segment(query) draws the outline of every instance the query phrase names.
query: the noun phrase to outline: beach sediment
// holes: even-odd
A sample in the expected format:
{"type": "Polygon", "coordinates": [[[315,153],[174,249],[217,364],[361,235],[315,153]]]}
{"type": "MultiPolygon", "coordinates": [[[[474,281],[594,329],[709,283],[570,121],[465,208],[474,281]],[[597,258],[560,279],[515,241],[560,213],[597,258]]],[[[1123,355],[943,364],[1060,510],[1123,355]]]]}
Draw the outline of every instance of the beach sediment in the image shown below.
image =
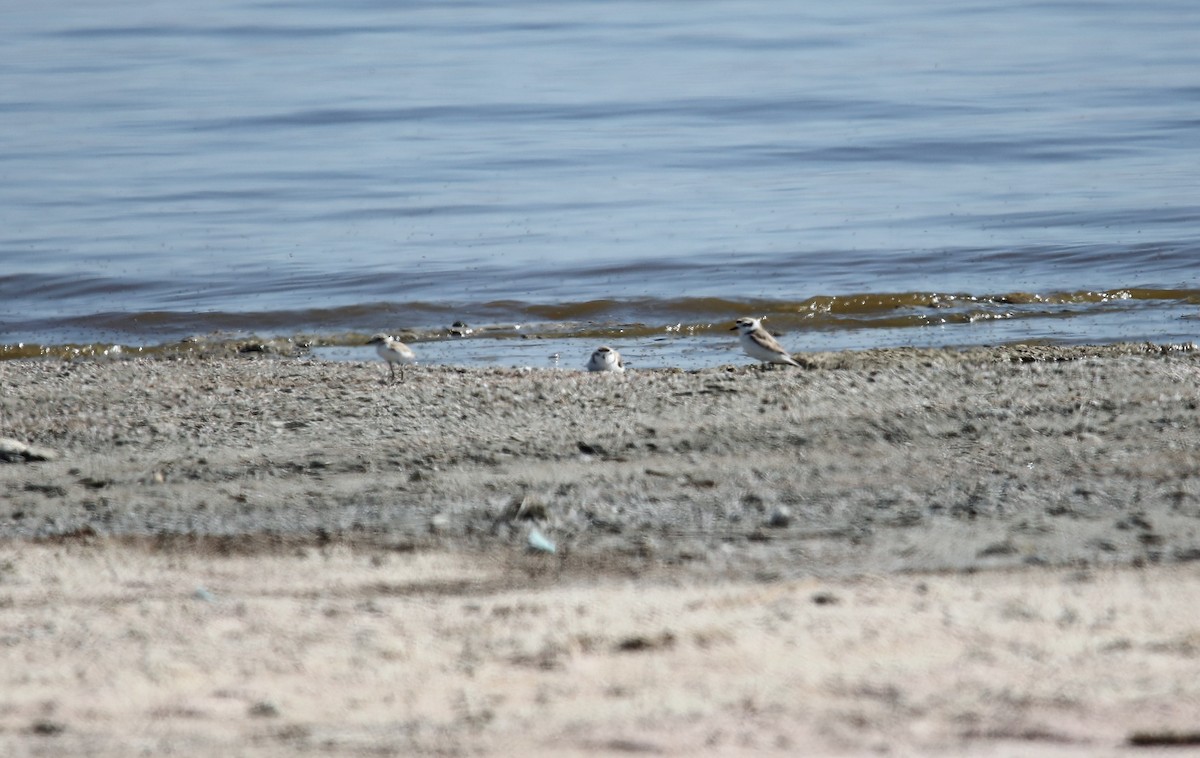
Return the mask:
{"type": "Polygon", "coordinates": [[[957,569],[982,566],[1182,560],[1200,553],[1196,360],[1192,352],[1070,348],[1065,352],[899,350],[805,357],[812,370],[732,366],[692,372],[654,371],[612,376],[563,371],[418,367],[404,383],[384,383],[382,366],[252,358],[187,361],[13,362],[3,364],[5,436],[60,453],[58,460],[0,468],[7,503],[0,513],[0,536],[30,538],[85,532],[118,537],[194,538],[239,536],[361,540],[493,550],[537,523],[573,554],[623,555],[632,543],[651,565],[667,561],[708,571],[787,576],[879,569],[957,569]],[[536,506],[509,513],[523,499],[536,506]]]}
{"type": "MultiPolygon", "coordinates": [[[[744,366],[602,375],[568,371],[418,367],[391,385],[381,364],[321,363],[259,355],[198,360],[14,361],[1,364],[0,435],[58,454],[50,460],[0,463],[0,591],[27,621],[10,623],[8,656],[53,656],[54,640],[23,636],[21,623],[54,623],[56,603],[66,603],[72,624],[128,623],[135,607],[167,626],[178,602],[215,624],[229,606],[208,603],[195,589],[254,606],[278,584],[281,635],[302,634],[302,616],[325,604],[357,619],[359,604],[376,604],[394,632],[413,597],[440,610],[425,633],[483,635],[482,627],[447,622],[446,615],[492,613],[494,605],[534,603],[518,647],[538,665],[518,666],[531,689],[565,687],[582,709],[553,711],[568,722],[521,731],[519,703],[468,702],[461,708],[493,714],[477,724],[448,708],[435,735],[385,737],[370,725],[401,723],[389,709],[365,708],[350,734],[320,720],[304,695],[288,702],[294,735],[335,734],[333,743],[496,752],[514,740],[534,750],[602,751],[621,706],[589,726],[587,698],[624,698],[569,686],[627,639],[657,665],[703,665],[705,645],[718,646],[734,683],[765,663],[744,624],[778,601],[803,617],[823,654],[893,655],[892,649],[820,634],[821,591],[846,623],[879,629],[884,620],[855,616],[870,605],[910,615],[915,592],[931,592],[948,614],[972,586],[1006,601],[974,600],[982,623],[1021,637],[1074,607],[1068,638],[1085,647],[1102,615],[1076,588],[1101,578],[1130,592],[1105,617],[1131,677],[1152,658],[1139,617],[1171,617],[1166,591],[1193,592],[1200,549],[1200,363],[1191,351],[1149,345],[877,351],[804,356],[806,370],[744,366]],[[544,652],[573,599],[654,622],[607,635],[584,624],[544,652]],[[743,599],[704,619],[650,610],[645,599],[672,587],[707,609],[730,592],[743,599]],[[1050,590],[1020,613],[1021,597],[1041,582],[1050,590]],[[528,547],[534,528],[554,544],[554,553],[528,547]],[[47,597],[31,590],[53,576],[59,589],[47,597]],[[290,575],[307,567],[333,572],[325,578],[290,575]],[[87,588],[71,572],[96,578],[87,588]],[[622,593],[635,581],[640,599],[622,593]]],[[[1167,705],[1199,696],[1195,686],[1177,682],[1177,696],[1088,694],[1088,674],[1073,675],[1069,726],[1038,723],[1036,705],[977,711],[974,722],[892,676],[883,690],[827,667],[806,698],[844,677],[833,711],[859,708],[872,726],[859,741],[844,724],[826,729],[804,718],[776,730],[767,747],[818,741],[828,752],[853,752],[886,742],[949,751],[962,740],[1045,742],[1046,754],[1120,742],[1135,727],[1186,729],[1167,705]],[[1158,706],[1164,718],[1138,721],[1158,706]],[[1105,722],[1127,705],[1128,719],[1105,722]]],[[[36,733],[37,703],[51,698],[64,725],[88,720],[53,686],[68,674],[48,669],[44,676],[6,681],[0,745],[23,746],[71,736],[36,733]]],[[[165,698],[205,723],[233,706],[219,696],[237,676],[188,669],[209,693],[194,705],[162,672],[137,675],[148,701],[165,698]]],[[[664,707],[664,720],[630,729],[628,740],[668,752],[705,746],[700,730],[676,744],[670,731],[714,714],[701,698],[664,707]]],[[[188,728],[187,746],[213,754],[264,725],[253,717],[228,733],[188,728]]],[[[745,712],[791,714],[795,681],[764,686],[745,712]]],[[[1194,628],[1182,621],[1161,633],[1182,666],[1195,665],[1194,628]]],[[[442,660],[446,703],[472,687],[457,658],[466,639],[442,660]]],[[[131,746],[99,718],[90,725],[114,751],[131,746]]],[[[247,637],[207,638],[237,660],[247,637]]],[[[407,649],[391,674],[412,675],[421,656],[407,649]]],[[[677,691],[653,676],[632,699],[677,691]]],[[[511,666],[511,654],[481,651],[482,666],[511,666]]],[[[1029,678],[996,685],[1018,701],[1029,678]]],[[[1047,647],[1038,654],[1061,663],[1077,653],[1047,647]]],[[[261,752],[284,752],[296,742],[270,738],[261,752]]],[[[980,703],[995,669],[978,670],[980,703]]],[[[405,644],[423,644],[417,621],[405,644]]],[[[359,671],[380,694],[388,684],[359,671]]],[[[732,731],[713,744],[735,745],[732,731]]]]}

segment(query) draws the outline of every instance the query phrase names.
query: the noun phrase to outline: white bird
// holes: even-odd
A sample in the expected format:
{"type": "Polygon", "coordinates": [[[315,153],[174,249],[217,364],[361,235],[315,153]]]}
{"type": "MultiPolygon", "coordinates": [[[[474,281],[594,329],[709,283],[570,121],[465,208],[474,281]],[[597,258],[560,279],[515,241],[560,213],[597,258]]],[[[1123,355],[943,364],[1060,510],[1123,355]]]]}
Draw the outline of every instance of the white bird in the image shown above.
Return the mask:
{"type": "Polygon", "coordinates": [[[743,317],[738,319],[731,331],[739,331],[739,341],[744,351],[750,356],[765,363],[776,364],[784,364],[801,367],[770,333],[763,328],[760,319],[743,317]]]}
{"type": "Polygon", "coordinates": [[[619,352],[608,346],[601,346],[593,352],[587,364],[587,370],[594,372],[624,372],[625,368],[624,364],[619,352]]]}
{"type": "Polygon", "coordinates": [[[377,354],[388,364],[390,380],[394,382],[395,378],[395,364],[401,364],[401,381],[404,381],[404,366],[416,363],[416,356],[413,350],[407,345],[386,334],[379,333],[371,337],[367,344],[375,346],[377,354]]]}

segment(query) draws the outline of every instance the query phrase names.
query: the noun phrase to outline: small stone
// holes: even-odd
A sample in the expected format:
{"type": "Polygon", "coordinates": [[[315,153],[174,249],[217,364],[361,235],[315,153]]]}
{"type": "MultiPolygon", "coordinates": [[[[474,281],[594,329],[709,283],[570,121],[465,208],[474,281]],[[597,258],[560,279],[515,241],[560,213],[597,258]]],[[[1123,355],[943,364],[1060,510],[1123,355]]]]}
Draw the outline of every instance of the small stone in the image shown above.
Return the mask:
{"type": "Polygon", "coordinates": [[[791,524],[792,516],[790,509],[786,506],[778,506],[773,508],[767,518],[766,525],[771,528],[785,528],[791,524]]]}
{"type": "Polygon", "coordinates": [[[1135,732],[1128,737],[1128,745],[1139,747],[1169,747],[1192,746],[1200,745],[1200,731],[1183,731],[1179,732],[1168,730],[1162,731],[1141,731],[1135,732]]]}
{"type": "Polygon", "coordinates": [[[819,591],[821,592],[814,593],[811,599],[814,604],[821,605],[834,605],[840,601],[837,596],[831,592],[827,591],[819,591]]]}
{"type": "Polygon", "coordinates": [[[250,706],[248,710],[248,714],[253,717],[268,718],[280,716],[280,712],[277,706],[269,701],[260,701],[250,706]]]}
{"type": "Polygon", "coordinates": [[[1019,552],[1018,547],[1010,541],[1006,539],[985,546],[977,552],[977,557],[982,558],[996,556],[1012,555],[1019,552]]]}
{"type": "Polygon", "coordinates": [[[602,446],[595,444],[591,444],[584,441],[578,441],[576,444],[578,451],[584,455],[593,456],[606,454],[602,446]]]}
{"type": "Polygon", "coordinates": [[[641,652],[659,649],[669,649],[675,646],[676,640],[675,634],[669,631],[665,631],[657,635],[648,635],[636,634],[622,639],[615,644],[614,649],[619,652],[641,652]]]}
{"type": "Polygon", "coordinates": [[[53,461],[60,457],[58,452],[48,448],[30,445],[11,438],[0,438],[0,462],[22,462],[53,461]]]}
{"type": "Polygon", "coordinates": [[[43,736],[54,736],[60,734],[66,730],[66,726],[59,722],[48,720],[38,720],[31,725],[30,730],[35,734],[43,736]]]}
{"type": "Polygon", "coordinates": [[[543,499],[535,495],[524,494],[512,498],[506,508],[504,518],[508,520],[543,520],[547,518],[548,510],[546,503],[543,499]]]}
{"type": "Polygon", "coordinates": [[[429,531],[434,534],[444,533],[449,527],[451,522],[450,518],[447,514],[439,513],[431,517],[429,521],[429,531]]]}

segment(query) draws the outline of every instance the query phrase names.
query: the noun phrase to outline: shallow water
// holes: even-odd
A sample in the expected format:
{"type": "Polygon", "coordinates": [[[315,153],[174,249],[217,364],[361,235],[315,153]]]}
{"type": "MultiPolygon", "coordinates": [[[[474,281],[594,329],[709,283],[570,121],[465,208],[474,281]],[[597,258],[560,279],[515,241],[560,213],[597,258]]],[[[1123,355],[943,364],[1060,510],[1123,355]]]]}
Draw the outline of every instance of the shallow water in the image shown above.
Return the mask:
{"type": "Polygon", "coordinates": [[[0,343],[53,346],[69,343],[158,345],[194,335],[297,335],[349,349],[364,333],[411,330],[432,341],[455,320],[494,328],[488,336],[425,349],[473,364],[525,351],[514,341],[497,353],[490,342],[531,335],[549,345],[544,357],[607,341],[674,362],[719,360],[729,349],[728,324],[739,314],[765,315],[796,350],[880,346],[1194,339],[1200,298],[1200,207],[1192,195],[1200,170],[1197,24],[1200,7],[1190,3],[845,3],[823,10],[765,2],[635,3],[385,3],[246,2],[216,9],[184,3],[62,3],[52,15],[31,7],[8,10],[0,35],[11,63],[0,72],[0,209],[0,343]]]}

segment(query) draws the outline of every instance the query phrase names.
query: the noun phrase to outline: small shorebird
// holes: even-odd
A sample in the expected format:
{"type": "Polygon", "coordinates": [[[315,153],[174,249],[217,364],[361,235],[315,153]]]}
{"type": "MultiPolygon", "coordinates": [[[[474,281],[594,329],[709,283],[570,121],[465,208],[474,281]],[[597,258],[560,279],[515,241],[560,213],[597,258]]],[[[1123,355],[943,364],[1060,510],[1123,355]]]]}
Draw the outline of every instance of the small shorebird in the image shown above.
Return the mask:
{"type": "Polygon", "coordinates": [[[587,370],[593,372],[624,372],[625,368],[624,364],[619,352],[608,346],[601,346],[593,352],[586,366],[587,370]]]}
{"type": "Polygon", "coordinates": [[[740,343],[743,349],[749,356],[768,364],[785,364],[800,367],[800,364],[796,362],[771,334],[762,327],[760,319],[744,317],[738,319],[730,331],[738,331],[740,343]]]}
{"type": "Polygon", "coordinates": [[[388,363],[390,381],[395,382],[395,364],[401,364],[401,381],[404,381],[404,366],[416,363],[416,355],[410,347],[388,335],[380,333],[374,335],[366,344],[375,346],[377,354],[388,363]]]}

